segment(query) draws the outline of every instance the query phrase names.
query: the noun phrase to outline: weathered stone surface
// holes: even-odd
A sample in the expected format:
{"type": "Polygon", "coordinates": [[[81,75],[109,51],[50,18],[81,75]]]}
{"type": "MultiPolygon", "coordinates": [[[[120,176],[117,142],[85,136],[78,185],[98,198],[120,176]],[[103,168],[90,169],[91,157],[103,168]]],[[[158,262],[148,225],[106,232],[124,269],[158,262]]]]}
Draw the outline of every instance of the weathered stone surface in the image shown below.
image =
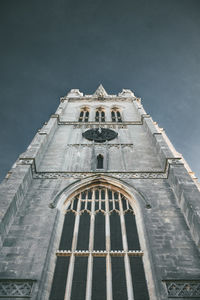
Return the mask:
{"type": "Polygon", "coordinates": [[[84,186],[97,182],[103,185],[112,184],[125,193],[129,193],[131,203],[135,210],[140,243],[144,252],[144,264],[151,300],[166,300],[171,293],[170,284],[176,281],[179,289],[183,281],[200,280],[200,194],[193,180],[188,173],[180,157],[176,157],[174,153],[159,129],[145,112],[138,99],[128,89],[117,96],[104,94],[103,96],[84,96],[77,90],[72,90],[67,96],[63,98],[56,112],[36,135],[26,152],[20,156],[7,179],[0,185],[0,229],[2,245],[0,260],[0,280],[33,280],[32,299],[48,299],[52,282],[56,258],[55,254],[58,249],[64,219],[63,206],[68,197],[84,186]],[[121,111],[122,123],[112,125],[119,135],[115,140],[98,145],[83,138],[82,133],[88,128],[96,128],[100,125],[94,123],[96,107],[104,107],[106,120],[102,126],[112,126],[110,109],[117,106],[121,111]],[[80,109],[86,106],[90,109],[89,122],[77,125],[80,109]],[[104,157],[104,166],[100,173],[96,167],[96,156],[101,153],[104,157]]]}

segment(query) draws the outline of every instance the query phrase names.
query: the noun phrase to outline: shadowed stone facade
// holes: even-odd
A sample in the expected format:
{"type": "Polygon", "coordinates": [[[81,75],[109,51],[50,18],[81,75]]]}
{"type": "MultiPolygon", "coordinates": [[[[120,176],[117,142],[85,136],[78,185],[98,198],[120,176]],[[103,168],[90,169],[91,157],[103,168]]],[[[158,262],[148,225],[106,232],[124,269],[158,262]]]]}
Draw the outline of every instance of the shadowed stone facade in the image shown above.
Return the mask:
{"type": "MultiPolygon", "coordinates": [[[[28,298],[40,300],[54,299],[59,300],[63,298],[50,295],[56,265],[57,257],[70,257],[68,276],[66,282],[65,299],[79,299],[73,295],[73,277],[76,270],[72,261],[78,262],[78,257],[87,257],[87,275],[85,279],[85,289],[86,297],[80,296],[80,299],[98,299],[93,297],[92,268],[95,275],[95,258],[100,256],[106,259],[106,299],[162,300],[171,299],[200,299],[200,193],[195,177],[180,154],[176,152],[165,134],[144,110],[139,99],[129,90],[124,90],[117,95],[109,95],[101,85],[93,95],[84,95],[78,90],[74,89],[61,99],[58,109],[37,133],[27,150],[20,156],[0,186],[0,232],[1,236],[0,275],[0,299],[23,299],[28,298]],[[117,193],[119,198],[111,199],[118,204],[128,201],[129,208],[100,207],[106,219],[105,232],[106,238],[112,239],[112,228],[111,213],[116,211],[120,217],[122,237],[122,250],[116,248],[117,252],[112,251],[111,242],[106,240],[105,252],[94,251],[90,235],[89,249],[76,250],[68,249],[63,252],[59,250],[65,215],[77,197],[89,189],[95,193],[96,189],[102,190],[106,193],[101,200],[106,206],[109,201],[108,192],[117,193]],[[131,257],[140,257],[143,263],[148,292],[146,298],[138,298],[132,274],[131,257]],[[133,210],[135,216],[139,241],[141,249],[135,249],[131,252],[127,245],[128,235],[131,229],[124,225],[125,211],[133,210]],[[116,296],[113,288],[116,269],[113,268],[115,257],[122,257],[125,272],[124,279],[126,296],[116,296]],[[101,143],[84,138],[83,133],[90,129],[96,129],[101,136],[108,128],[118,133],[115,138],[101,143]],[[97,159],[100,154],[102,165],[97,163],[97,159]],[[113,266],[110,274],[109,265],[113,266]]],[[[84,198],[79,198],[80,208],[74,209],[76,217],[75,224],[79,222],[84,211],[91,213],[90,234],[95,239],[95,230],[96,214],[92,199],[85,202],[84,198]],[[82,202],[86,204],[91,202],[91,207],[81,208],[82,202]]],[[[75,225],[73,241],[77,239],[75,225]]]]}

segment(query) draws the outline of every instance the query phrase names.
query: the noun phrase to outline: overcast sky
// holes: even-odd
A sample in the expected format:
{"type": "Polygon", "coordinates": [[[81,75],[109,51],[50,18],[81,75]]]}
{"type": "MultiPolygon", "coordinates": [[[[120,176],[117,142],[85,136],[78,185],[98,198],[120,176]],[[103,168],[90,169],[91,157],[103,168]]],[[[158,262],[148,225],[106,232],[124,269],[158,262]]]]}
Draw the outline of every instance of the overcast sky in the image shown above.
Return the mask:
{"type": "Polygon", "coordinates": [[[65,0],[1,0],[0,9],[0,181],[4,177],[20,153],[25,151],[36,132],[57,108],[60,96],[64,96],[71,88],[79,88],[83,93],[92,94],[101,82],[109,94],[116,94],[124,88],[132,89],[137,97],[141,97],[145,109],[159,125],[163,127],[177,150],[182,153],[196,175],[200,178],[200,140],[199,136],[200,122],[200,0],[65,0]]]}

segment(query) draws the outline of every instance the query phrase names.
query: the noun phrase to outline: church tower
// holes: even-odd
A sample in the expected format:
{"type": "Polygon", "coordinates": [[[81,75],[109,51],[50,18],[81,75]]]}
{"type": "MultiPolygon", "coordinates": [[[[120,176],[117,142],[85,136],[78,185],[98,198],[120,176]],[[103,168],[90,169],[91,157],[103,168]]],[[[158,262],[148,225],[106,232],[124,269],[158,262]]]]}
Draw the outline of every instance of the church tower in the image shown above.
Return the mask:
{"type": "Polygon", "coordinates": [[[77,89],[73,89],[61,99],[57,110],[37,133],[27,150],[20,156],[0,186],[0,299],[63,300],[135,300],[200,299],[200,194],[198,184],[193,174],[180,154],[176,152],[165,133],[144,110],[140,99],[136,97],[132,91],[125,89],[117,95],[109,95],[101,84],[93,95],[84,95],[77,89]]]}

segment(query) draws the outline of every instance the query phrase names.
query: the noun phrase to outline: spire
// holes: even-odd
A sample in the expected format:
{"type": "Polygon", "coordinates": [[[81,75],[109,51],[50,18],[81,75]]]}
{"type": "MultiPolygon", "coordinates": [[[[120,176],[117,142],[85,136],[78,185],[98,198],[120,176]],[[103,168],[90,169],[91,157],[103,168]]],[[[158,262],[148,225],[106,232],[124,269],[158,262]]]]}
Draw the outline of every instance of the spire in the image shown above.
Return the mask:
{"type": "Polygon", "coordinates": [[[102,85],[101,83],[93,95],[94,96],[100,97],[104,97],[108,96],[108,95],[106,91],[102,85]]]}

